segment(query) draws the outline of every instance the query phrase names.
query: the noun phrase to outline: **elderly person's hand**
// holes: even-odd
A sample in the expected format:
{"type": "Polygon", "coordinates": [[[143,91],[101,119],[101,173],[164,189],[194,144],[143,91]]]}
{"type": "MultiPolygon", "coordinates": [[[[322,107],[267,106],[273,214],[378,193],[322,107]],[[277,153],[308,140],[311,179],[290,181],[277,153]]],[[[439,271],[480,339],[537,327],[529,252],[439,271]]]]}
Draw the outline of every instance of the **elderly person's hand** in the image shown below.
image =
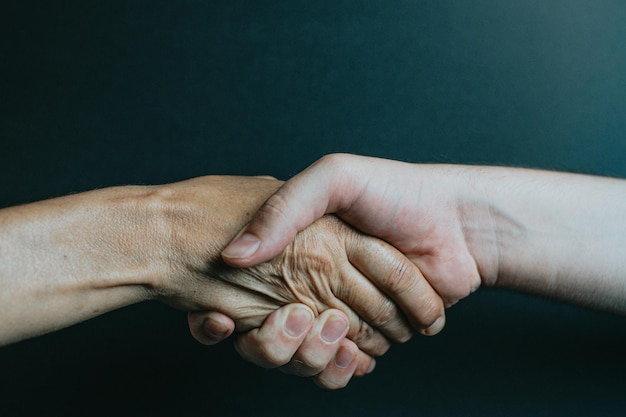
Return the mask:
{"type": "MultiPolygon", "coordinates": [[[[340,310],[328,309],[312,320],[310,310],[303,304],[289,304],[270,314],[261,327],[235,335],[235,346],[242,356],[253,363],[266,368],[277,368],[283,372],[305,377],[314,376],[313,380],[321,387],[331,389],[344,387],[353,376],[362,376],[372,371],[375,366],[375,360],[363,352],[351,341],[345,338],[348,331],[348,319],[340,310]]],[[[189,324],[191,332],[199,342],[209,345],[216,344],[228,337],[234,329],[234,324],[230,318],[220,313],[212,312],[189,312],[189,324]]]]}
{"type": "Polygon", "coordinates": [[[280,183],[274,180],[239,177],[205,177],[163,187],[158,198],[168,230],[163,246],[171,253],[169,278],[159,284],[158,298],[179,308],[194,311],[211,306],[216,311],[230,315],[241,332],[260,326],[267,315],[279,307],[294,302],[306,304],[316,315],[329,308],[341,309],[351,322],[349,337],[371,354],[382,353],[386,348],[382,334],[395,341],[407,341],[412,333],[405,319],[388,296],[376,287],[375,282],[397,281],[398,277],[409,276],[417,282],[412,293],[418,307],[413,308],[417,326],[428,324],[442,313],[442,302],[420,276],[419,270],[391,246],[377,239],[363,235],[331,216],[321,219],[296,236],[295,240],[278,257],[255,267],[243,269],[232,268],[221,261],[220,250],[248,220],[250,215],[280,183]]]}

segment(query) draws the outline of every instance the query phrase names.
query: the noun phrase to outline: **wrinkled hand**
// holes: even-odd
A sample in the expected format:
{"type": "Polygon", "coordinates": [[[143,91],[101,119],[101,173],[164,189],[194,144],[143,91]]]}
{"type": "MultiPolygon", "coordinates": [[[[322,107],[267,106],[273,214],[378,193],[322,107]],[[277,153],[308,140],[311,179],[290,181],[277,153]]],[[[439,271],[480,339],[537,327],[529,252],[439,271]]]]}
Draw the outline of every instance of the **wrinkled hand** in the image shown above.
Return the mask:
{"type": "MultiPolygon", "coordinates": [[[[172,225],[170,246],[178,247],[177,255],[173,256],[172,264],[175,278],[165,285],[160,299],[177,307],[192,311],[212,310],[233,318],[239,332],[258,328],[269,314],[281,306],[295,302],[303,303],[316,315],[330,309],[342,311],[349,323],[348,337],[362,350],[375,356],[384,353],[389,345],[387,338],[401,342],[411,337],[411,330],[394,303],[377,286],[383,289],[388,295],[412,300],[412,323],[415,328],[428,329],[443,313],[442,303],[415,266],[390,245],[357,232],[333,217],[325,217],[300,234],[279,256],[266,263],[248,269],[236,269],[226,265],[219,259],[219,251],[249,219],[249,217],[281,183],[267,179],[228,177],[206,177],[168,186],[158,192],[160,204],[166,207],[168,223],[172,225]],[[206,237],[207,229],[218,232],[206,237]]],[[[306,374],[319,369],[324,359],[317,358],[317,365],[308,359],[314,339],[302,340],[305,360],[294,357],[294,364],[287,366],[293,373],[306,374]],[[298,370],[299,362],[306,363],[298,370]]],[[[245,357],[255,356],[246,353],[255,337],[264,334],[262,329],[238,343],[245,357]]],[[[320,323],[318,334],[322,334],[331,317],[338,315],[329,313],[312,324],[320,323]]],[[[340,339],[340,345],[333,341],[337,358],[343,346],[357,353],[356,347],[340,339]]],[[[360,360],[360,369],[369,368],[372,363],[360,360]]]]}
{"type": "MultiPolygon", "coordinates": [[[[405,325],[405,320],[390,300],[383,296],[375,284],[386,284],[390,282],[405,282],[407,275],[415,279],[411,293],[412,317],[416,317],[416,327],[424,328],[432,324],[442,313],[442,307],[434,292],[420,276],[419,270],[388,244],[361,234],[350,228],[334,217],[327,216],[319,220],[297,235],[294,240],[279,256],[263,264],[245,269],[236,269],[218,262],[211,264],[205,274],[223,283],[228,283],[258,296],[256,304],[249,302],[236,307],[238,318],[233,317],[238,328],[244,330],[259,326],[268,313],[279,306],[298,301],[308,306],[316,315],[329,308],[341,309],[348,317],[352,327],[347,335],[369,353],[380,354],[381,341],[368,345],[367,341],[379,339],[373,328],[379,329],[393,341],[403,342],[411,338],[411,330],[405,325]]],[[[220,311],[234,310],[230,299],[228,305],[222,305],[220,311]]],[[[402,291],[389,295],[399,297],[408,295],[402,291]]],[[[390,290],[396,290],[393,286],[383,285],[390,290]]]]}

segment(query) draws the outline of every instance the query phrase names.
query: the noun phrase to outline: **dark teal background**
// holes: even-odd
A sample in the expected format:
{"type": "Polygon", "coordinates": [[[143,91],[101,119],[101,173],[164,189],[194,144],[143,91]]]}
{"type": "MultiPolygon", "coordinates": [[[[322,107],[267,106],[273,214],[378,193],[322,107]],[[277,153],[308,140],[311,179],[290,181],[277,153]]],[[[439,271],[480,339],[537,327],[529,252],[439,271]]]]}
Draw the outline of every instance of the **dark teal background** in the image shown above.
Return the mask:
{"type": "MultiPolygon", "coordinates": [[[[626,177],[626,4],[623,0],[423,1],[4,1],[0,6],[0,204],[4,206],[116,184],[168,182],[205,174],[272,175],[286,179],[326,153],[341,151],[418,162],[474,163],[525,166],[626,177]]],[[[372,374],[335,393],[319,390],[309,381],[257,368],[238,358],[229,342],[209,349],[198,344],[188,335],[185,314],[154,303],[136,306],[36,339],[0,349],[0,416],[56,415],[279,416],[620,416],[626,414],[626,327],[623,319],[521,295],[482,290],[450,310],[447,329],[436,338],[417,337],[406,345],[394,346],[372,374]]]]}

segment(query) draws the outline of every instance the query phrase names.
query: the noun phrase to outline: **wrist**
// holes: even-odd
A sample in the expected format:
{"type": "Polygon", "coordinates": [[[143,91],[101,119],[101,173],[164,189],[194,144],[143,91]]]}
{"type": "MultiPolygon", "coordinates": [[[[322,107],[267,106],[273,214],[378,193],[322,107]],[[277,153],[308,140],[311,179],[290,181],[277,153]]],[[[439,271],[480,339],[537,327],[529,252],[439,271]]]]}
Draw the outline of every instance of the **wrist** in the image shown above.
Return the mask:
{"type": "Polygon", "coordinates": [[[4,209],[0,213],[1,250],[0,281],[2,288],[0,303],[4,319],[0,328],[0,344],[15,341],[65,327],[109,311],[129,305],[149,298],[149,276],[156,267],[142,256],[134,241],[147,241],[140,228],[134,226],[134,216],[137,211],[136,199],[142,192],[139,187],[115,187],[4,209]]]}
{"type": "Polygon", "coordinates": [[[222,260],[220,254],[223,249],[245,225],[268,197],[281,185],[280,181],[264,178],[217,176],[206,176],[172,184],[149,187],[149,191],[141,203],[144,213],[153,220],[155,234],[150,238],[159,259],[160,273],[151,276],[149,282],[152,297],[175,307],[186,310],[207,309],[204,305],[198,304],[195,293],[199,285],[205,285],[212,265],[222,260]]]}
{"type": "Polygon", "coordinates": [[[500,287],[532,293],[609,310],[623,312],[623,268],[626,264],[624,254],[624,211],[626,207],[623,197],[626,187],[625,181],[575,174],[515,168],[489,168],[486,182],[491,211],[497,214],[495,227],[498,245],[498,268],[497,279],[493,284],[500,287]]]}
{"type": "Polygon", "coordinates": [[[61,221],[67,223],[59,232],[73,235],[71,246],[59,249],[77,254],[74,267],[84,275],[87,285],[93,289],[116,289],[125,293],[128,299],[137,302],[152,298],[156,282],[169,272],[167,258],[162,248],[163,237],[152,201],[153,186],[118,186],[62,198],[67,200],[67,218],[61,221]]]}
{"type": "MultiPolygon", "coordinates": [[[[101,210],[102,223],[100,227],[105,230],[101,239],[110,252],[110,260],[112,270],[117,270],[118,281],[113,285],[128,286],[139,289],[141,300],[155,299],[162,290],[163,285],[172,275],[173,253],[169,240],[171,227],[163,214],[163,203],[159,191],[162,186],[125,186],[108,189],[110,196],[96,203],[94,209],[101,210]]],[[[104,264],[104,260],[98,259],[95,263],[104,264]]]]}
{"type": "Polygon", "coordinates": [[[497,203],[499,197],[492,167],[470,166],[454,166],[452,193],[455,197],[458,216],[467,248],[475,263],[481,282],[481,286],[490,287],[497,286],[502,266],[502,238],[519,232],[518,226],[497,203]]]}

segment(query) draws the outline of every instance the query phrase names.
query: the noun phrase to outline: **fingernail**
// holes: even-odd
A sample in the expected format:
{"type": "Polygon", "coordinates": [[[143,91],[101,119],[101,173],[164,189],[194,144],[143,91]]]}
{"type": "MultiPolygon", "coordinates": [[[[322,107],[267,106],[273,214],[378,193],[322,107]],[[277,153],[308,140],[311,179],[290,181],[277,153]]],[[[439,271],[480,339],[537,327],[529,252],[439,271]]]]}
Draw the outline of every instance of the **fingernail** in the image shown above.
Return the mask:
{"type": "Polygon", "coordinates": [[[347,368],[351,364],[355,357],[356,353],[350,349],[342,346],[338,351],[335,357],[334,361],[336,366],[343,369],[347,368]]]}
{"type": "Polygon", "coordinates": [[[323,328],[321,332],[321,336],[324,341],[328,343],[334,343],[344,336],[348,328],[349,324],[344,318],[340,317],[332,317],[326,321],[323,328]]]}
{"type": "Polygon", "coordinates": [[[222,253],[224,257],[236,259],[237,258],[246,258],[252,256],[258,249],[262,241],[253,235],[248,233],[244,233],[244,234],[238,237],[225,248],[222,253]]]}
{"type": "Polygon", "coordinates": [[[423,331],[423,334],[429,336],[434,335],[438,333],[442,330],[445,325],[445,318],[446,317],[442,316],[438,318],[433,322],[434,323],[423,331]]]}
{"type": "Polygon", "coordinates": [[[291,336],[295,338],[301,336],[308,328],[310,324],[313,319],[313,315],[308,309],[302,308],[297,308],[289,314],[285,324],[285,331],[291,336]]]}
{"type": "Polygon", "coordinates": [[[230,329],[222,323],[213,320],[207,319],[203,324],[202,328],[205,334],[210,337],[220,339],[228,336],[230,329]]]}
{"type": "Polygon", "coordinates": [[[376,365],[376,361],[373,359],[372,359],[369,366],[367,372],[366,370],[366,374],[370,374],[375,369],[376,365]]]}

